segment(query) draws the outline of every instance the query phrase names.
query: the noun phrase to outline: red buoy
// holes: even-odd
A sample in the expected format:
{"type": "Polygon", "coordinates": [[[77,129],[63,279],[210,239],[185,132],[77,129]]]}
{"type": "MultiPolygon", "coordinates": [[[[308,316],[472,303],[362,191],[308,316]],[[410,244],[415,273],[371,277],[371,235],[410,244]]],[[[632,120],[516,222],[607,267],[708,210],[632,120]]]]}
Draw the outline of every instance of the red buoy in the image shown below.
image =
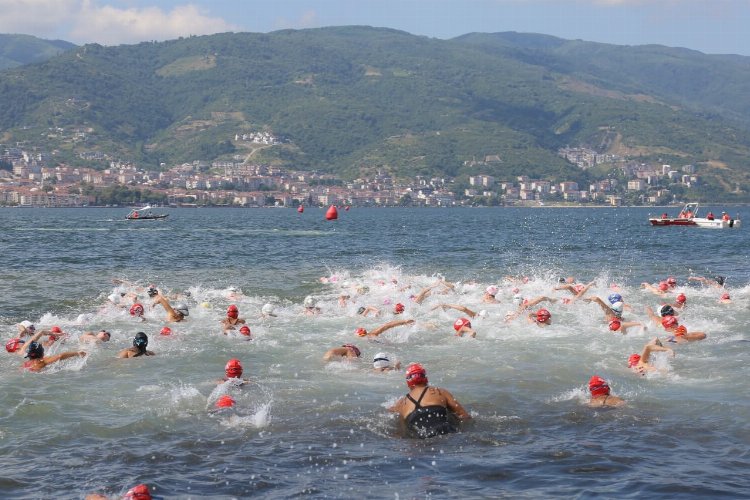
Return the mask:
{"type": "Polygon", "coordinates": [[[303,213],[304,211],[304,207],[301,205],[299,205],[297,211],[299,213],[303,213]]]}
{"type": "Polygon", "coordinates": [[[338,212],[335,205],[331,205],[327,211],[325,216],[326,220],[336,220],[338,217],[338,212]]]}

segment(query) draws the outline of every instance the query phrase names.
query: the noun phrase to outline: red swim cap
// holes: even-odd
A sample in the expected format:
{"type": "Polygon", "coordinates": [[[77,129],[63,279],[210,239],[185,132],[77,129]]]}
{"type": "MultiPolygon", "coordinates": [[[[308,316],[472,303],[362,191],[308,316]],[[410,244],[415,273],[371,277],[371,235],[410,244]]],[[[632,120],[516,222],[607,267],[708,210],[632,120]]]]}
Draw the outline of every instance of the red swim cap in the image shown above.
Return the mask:
{"type": "Polygon", "coordinates": [[[418,363],[413,363],[408,366],[406,370],[406,382],[408,387],[412,388],[417,385],[425,385],[429,382],[426,375],[426,371],[422,365],[418,363]]]}
{"type": "Polygon", "coordinates": [[[394,310],[395,314],[400,314],[404,312],[405,308],[405,306],[401,303],[397,303],[395,306],[394,310]]]}
{"type": "Polygon", "coordinates": [[[251,336],[251,332],[250,328],[246,325],[244,325],[240,328],[239,333],[245,336],[251,336]]]}
{"type": "Polygon", "coordinates": [[[170,327],[166,326],[161,329],[160,334],[163,335],[167,336],[172,334],[172,331],[170,327]]]}
{"type": "Polygon", "coordinates": [[[138,303],[136,303],[131,306],[130,311],[129,311],[131,316],[136,316],[141,317],[144,313],[144,306],[138,303]]]}
{"type": "Polygon", "coordinates": [[[620,320],[615,318],[616,319],[612,319],[609,323],[609,329],[612,331],[616,331],[620,329],[621,328],[621,324],[620,320]]]}
{"type": "Polygon", "coordinates": [[[539,309],[536,313],[536,321],[540,323],[544,323],[549,320],[551,319],[551,313],[547,310],[543,308],[539,309]]]}
{"type": "Polygon", "coordinates": [[[367,335],[367,330],[364,328],[361,327],[357,328],[355,332],[357,336],[363,337],[367,335]]]}
{"type": "Polygon", "coordinates": [[[658,289],[662,291],[667,291],[669,287],[669,285],[665,282],[660,282],[658,286],[658,289]]]}
{"type": "Polygon", "coordinates": [[[227,317],[234,319],[238,318],[239,313],[238,309],[236,305],[233,304],[228,307],[227,312],[227,317]]]}
{"type": "Polygon", "coordinates": [[[227,395],[223,395],[216,401],[215,406],[217,408],[229,408],[234,406],[235,405],[235,401],[231,396],[227,395]]]}
{"type": "Polygon", "coordinates": [[[684,336],[687,334],[687,330],[685,326],[683,325],[679,325],[681,326],[678,326],[675,332],[675,336],[684,336]]]}
{"type": "Polygon", "coordinates": [[[459,318],[454,322],[453,327],[456,332],[460,332],[460,330],[464,327],[466,327],[471,328],[472,326],[469,320],[469,319],[462,317],[463,318],[459,318]]]}
{"type": "Polygon", "coordinates": [[[63,333],[59,326],[53,326],[50,331],[53,333],[60,334],[58,333],[63,333]]]}
{"type": "Polygon", "coordinates": [[[140,484],[128,490],[123,498],[125,500],[153,500],[149,490],[148,486],[144,484],[140,484]]]}
{"type": "Polygon", "coordinates": [[[728,293],[723,293],[721,297],[721,300],[730,300],[730,294],[728,293]]]}
{"type": "Polygon", "coordinates": [[[686,301],[686,295],[683,293],[681,293],[677,295],[676,300],[677,303],[684,304],[686,301]]]}
{"type": "Polygon", "coordinates": [[[666,283],[669,285],[667,286],[673,287],[677,285],[677,281],[675,277],[669,277],[666,281],[666,283]]]}
{"type": "Polygon", "coordinates": [[[578,284],[573,286],[574,291],[578,294],[578,293],[582,292],[585,288],[585,286],[581,284],[578,284]]]}
{"type": "Polygon", "coordinates": [[[241,363],[238,359],[234,358],[228,361],[225,366],[225,373],[228,378],[238,378],[242,376],[243,370],[241,363]]]}
{"type": "Polygon", "coordinates": [[[12,353],[17,351],[23,344],[23,343],[20,338],[12,338],[6,343],[5,347],[7,352],[12,353]]]}
{"type": "Polygon", "coordinates": [[[633,367],[637,365],[641,358],[642,357],[638,354],[632,354],[628,359],[628,366],[632,368],[633,367]]]}
{"type": "Polygon", "coordinates": [[[605,380],[598,376],[592,376],[589,382],[589,390],[592,396],[604,396],[610,394],[610,388],[605,380]]]}
{"type": "Polygon", "coordinates": [[[357,357],[360,357],[361,356],[361,352],[357,347],[352,344],[347,343],[347,344],[342,345],[342,347],[349,349],[353,351],[357,357]]]}
{"type": "Polygon", "coordinates": [[[678,321],[676,317],[672,316],[664,316],[661,322],[663,327],[666,329],[677,326],[678,325],[678,321]]]}

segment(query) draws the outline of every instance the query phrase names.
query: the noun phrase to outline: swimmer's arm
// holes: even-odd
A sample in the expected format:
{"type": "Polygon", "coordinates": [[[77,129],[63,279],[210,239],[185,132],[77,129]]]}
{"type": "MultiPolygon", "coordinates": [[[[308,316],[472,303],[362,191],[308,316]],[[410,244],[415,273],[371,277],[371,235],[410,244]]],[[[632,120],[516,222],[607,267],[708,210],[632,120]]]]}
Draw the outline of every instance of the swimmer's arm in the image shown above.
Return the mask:
{"type": "Polygon", "coordinates": [[[545,296],[538,296],[533,299],[529,300],[526,304],[521,304],[521,308],[523,309],[527,309],[536,305],[544,301],[555,303],[556,299],[545,296]]]}
{"type": "Polygon", "coordinates": [[[445,399],[447,405],[449,409],[455,413],[458,418],[463,421],[471,419],[471,416],[464,408],[455,398],[450,392],[444,389],[438,389],[438,391],[445,399]]]}
{"type": "Polygon", "coordinates": [[[584,286],[584,287],[579,293],[575,293],[575,297],[571,300],[571,303],[574,302],[585,295],[590,288],[592,286],[596,283],[593,281],[584,286]]]}
{"type": "Polygon", "coordinates": [[[657,325],[661,323],[661,318],[657,315],[654,313],[653,309],[649,306],[646,307],[646,312],[651,320],[652,321],[657,324],[657,325]]]}
{"type": "Polygon", "coordinates": [[[369,335],[376,336],[381,334],[389,329],[407,324],[411,324],[415,322],[412,318],[407,320],[394,320],[384,324],[374,329],[373,331],[369,332],[369,335]]]}
{"type": "Polygon", "coordinates": [[[87,353],[84,351],[70,351],[66,352],[47,357],[45,359],[46,364],[50,364],[54,363],[58,361],[69,359],[75,357],[84,357],[87,353]]]}
{"type": "Polygon", "coordinates": [[[401,398],[395,403],[391,406],[387,408],[388,411],[394,413],[401,413],[401,408],[402,408],[405,401],[405,398],[401,398]]]}

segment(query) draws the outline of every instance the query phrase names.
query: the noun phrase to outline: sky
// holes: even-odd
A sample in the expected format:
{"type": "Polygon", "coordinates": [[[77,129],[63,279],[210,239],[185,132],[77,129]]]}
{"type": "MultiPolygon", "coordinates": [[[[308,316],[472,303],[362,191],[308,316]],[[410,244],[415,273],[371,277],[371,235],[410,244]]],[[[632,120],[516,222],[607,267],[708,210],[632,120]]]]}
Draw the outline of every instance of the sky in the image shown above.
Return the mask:
{"type": "Polygon", "coordinates": [[[473,32],[488,33],[510,31],[547,34],[563,38],[623,45],[656,44],[693,49],[710,54],[737,54],[750,56],[750,0],[0,0],[0,33],[27,34],[46,39],[61,39],[77,44],[94,43],[105,45],[131,44],[146,41],[158,41],[224,32],[246,32],[265,33],[282,29],[300,29],[348,25],[363,25],[398,29],[417,35],[446,39],[473,32]]]}

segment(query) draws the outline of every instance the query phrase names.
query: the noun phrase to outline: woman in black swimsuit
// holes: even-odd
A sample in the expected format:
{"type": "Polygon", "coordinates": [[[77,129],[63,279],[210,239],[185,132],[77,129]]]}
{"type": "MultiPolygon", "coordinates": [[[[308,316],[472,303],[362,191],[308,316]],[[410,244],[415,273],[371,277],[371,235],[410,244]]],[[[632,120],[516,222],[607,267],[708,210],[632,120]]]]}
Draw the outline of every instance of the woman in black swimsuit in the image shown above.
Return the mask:
{"type": "Polygon", "coordinates": [[[457,431],[456,420],[464,421],[472,418],[447,389],[428,386],[428,381],[424,367],[415,363],[408,367],[406,373],[406,382],[410,389],[409,393],[388,410],[399,413],[409,432],[417,437],[424,438],[457,431]]]}

